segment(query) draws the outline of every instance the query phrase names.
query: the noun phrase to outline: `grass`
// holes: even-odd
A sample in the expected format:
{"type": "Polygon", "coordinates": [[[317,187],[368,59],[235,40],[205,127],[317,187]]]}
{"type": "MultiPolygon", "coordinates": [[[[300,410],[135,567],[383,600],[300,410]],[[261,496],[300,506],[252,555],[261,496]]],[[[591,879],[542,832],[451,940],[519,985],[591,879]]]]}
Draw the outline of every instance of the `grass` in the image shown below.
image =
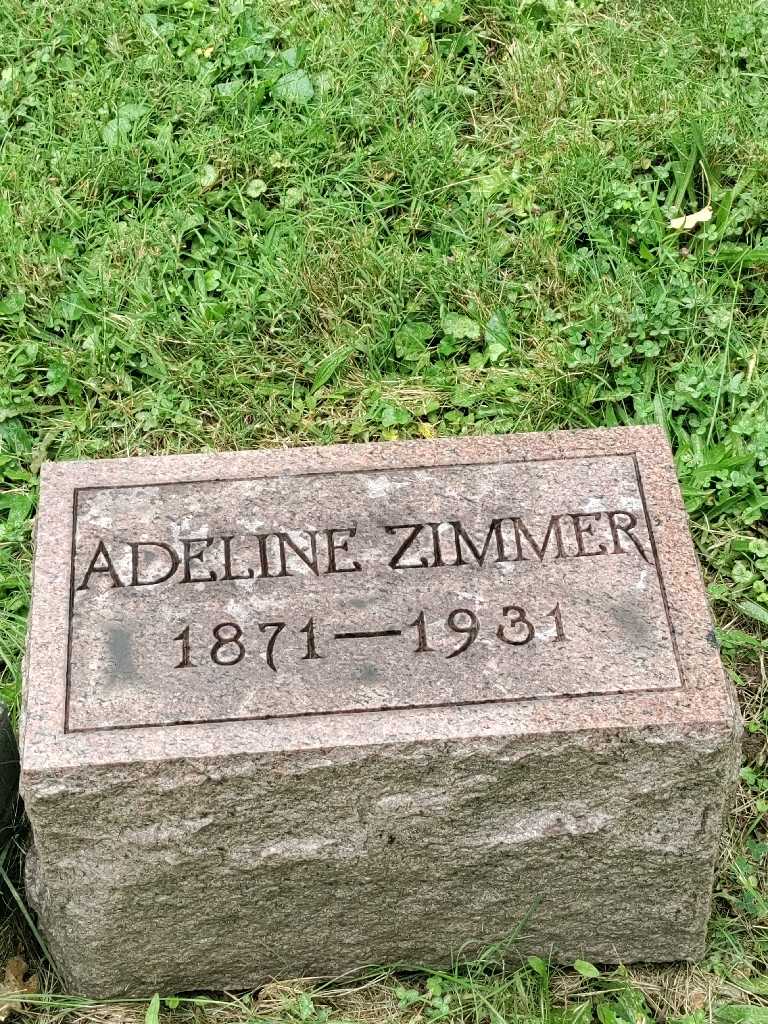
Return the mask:
{"type": "Polygon", "coordinates": [[[691,1024],[765,1022],[768,1014],[768,798],[766,664],[768,641],[768,6],[765,0],[276,0],[166,0],[4,0],[0,12],[0,653],[2,695],[18,702],[38,466],[41,460],[653,422],[665,425],[673,444],[697,548],[716,612],[724,660],[738,690],[748,727],[741,792],[724,844],[706,960],[694,967],[587,975],[531,964],[501,969],[493,956],[446,973],[379,974],[350,989],[278,985],[255,1000],[206,997],[195,1003],[110,1008],[59,996],[53,980],[26,1007],[28,1016],[156,1022],[158,1013],[212,1020],[349,1021],[551,1021],[626,1024],[684,1019],[691,1024]],[[689,232],[670,228],[669,220],[712,205],[713,217],[689,232]]]}

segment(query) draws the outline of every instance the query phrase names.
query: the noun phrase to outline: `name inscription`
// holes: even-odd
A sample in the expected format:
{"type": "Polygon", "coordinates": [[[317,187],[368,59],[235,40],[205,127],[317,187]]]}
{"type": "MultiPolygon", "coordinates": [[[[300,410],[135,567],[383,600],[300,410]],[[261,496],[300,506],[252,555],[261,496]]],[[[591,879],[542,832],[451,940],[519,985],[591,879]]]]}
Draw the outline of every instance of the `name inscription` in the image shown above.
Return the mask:
{"type": "MultiPolygon", "coordinates": [[[[357,534],[357,524],[349,526],[291,532],[258,533],[251,537],[228,535],[181,538],[176,544],[162,540],[121,542],[128,552],[129,570],[121,575],[116,568],[115,548],[122,546],[99,539],[77,591],[88,590],[93,577],[107,576],[111,588],[155,586],[171,581],[183,584],[288,578],[308,570],[315,576],[363,571],[363,564],[354,557],[350,545],[357,534]],[[146,565],[147,555],[152,556],[154,565],[146,565]]],[[[612,554],[638,553],[649,564],[653,559],[636,532],[637,518],[631,511],[561,512],[551,516],[543,534],[536,538],[534,530],[520,516],[499,516],[492,519],[482,539],[476,536],[459,520],[381,526],[386,535],[399,537],[397,547],[384,564],[393,571],[510,562],[554,560],[612,554]]]]}
{"type": "Polygon", "coordinates": [[[75,495],[67,732],[438,706],[664,688],[681,685],[635,459],[631,455],[533,462],[427,467],[237,480],[83,489],[75,495]]]}

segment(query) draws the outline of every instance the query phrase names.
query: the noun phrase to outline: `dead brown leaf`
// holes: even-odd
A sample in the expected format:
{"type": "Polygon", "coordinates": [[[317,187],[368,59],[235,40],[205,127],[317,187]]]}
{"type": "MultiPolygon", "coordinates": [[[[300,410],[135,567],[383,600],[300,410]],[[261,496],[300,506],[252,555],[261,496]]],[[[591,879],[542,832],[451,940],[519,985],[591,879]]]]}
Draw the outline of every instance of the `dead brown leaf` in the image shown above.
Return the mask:
{"type": "Polygon", "coordinates": [[[4,1022],[16,1011],[20,1008],[24,1000],[17,998],[10,1000],[5,998],[12,995],[16,997],[26,994],[35,994],[39,990],[37,974],[25,979],[29,967],[21,957],[13,957],[6,964],[4,981],[0,986],[0,1022],[4,1022]]]}
{"type": "Polygon", "coordinates": [[[707,1004],[707,995],[702,991],[694,988],[689,995],[689,1004],[692,1011],[703,1010],[707,1004]]]}

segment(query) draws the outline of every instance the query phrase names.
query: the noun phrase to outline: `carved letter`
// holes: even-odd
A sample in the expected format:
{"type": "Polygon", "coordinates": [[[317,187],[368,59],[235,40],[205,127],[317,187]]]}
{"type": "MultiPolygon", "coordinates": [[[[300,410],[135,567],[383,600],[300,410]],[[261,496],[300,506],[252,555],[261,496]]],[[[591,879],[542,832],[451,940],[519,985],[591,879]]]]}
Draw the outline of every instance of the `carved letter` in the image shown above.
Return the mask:
{"type": "Polygon", "coordinates": [[[593,524],[581,521],[590,519],[599,520],[602,514],[598,512],[596,513],[572,513],[568,514],[572,520],[577,544],[577,553],[576,557],[583,556],[597,555],[606,553],[607,548],[603,542],[598,545],[598,550],[587,551],[584,546],[584,534],[593,534],[593,524]]]}
{"type": "Polygon", "coordinates": [[[631,531],[637,526],[637,518],[631,513],[623,511],[613,511],[607,513],[614,546],[613,551],[614,554],[623,553],[627,553],[620,543],[619,533],[625,534],[632,542],[646,562],[653,565],[653,562],[644,549],[641,543],[631,531]],[[619,516],[626,517],[627,523],[623,526],[615,520],[619,516]]]}
{"type": "Polygon", "coordinates": [[[356,525],[350,528],[336,529],[325,529],[327,545],[328,566],[326,570],[326,574],[341,572],[358,572],[362,570],[361,564],[353,559],[351,566],[343,567],[338,566],[336,560],[336,555],[337,551],[348,552],[348,539],[338,541],[334,538],[334,534],[346,534],[348,538],[353,538],[356,534],[356,525]]]}
{"type": "Polygon", "coordinates": [[[192,576],[190,563],[193,561],[203,561],[204,553],[213,543],[214,538],[210,537],[205,537],[201,538],[196,538],[182,539],[184,572],[182,583],[215,581],[218,578],[214,572],[209,571],[207,575],[200,577],[196,577],[192,576]],[[203,544],[203,548],[195,552],[191,552],[191,544],[199,543],[203,544]]]}
{"type": "Polygon", "coordinates": [[[248,568],[244,574],[232,574],[231,546],[234,536],[229,534],[228,536],[222,536],[224,560],[224,573],[220,579],[224,581],[229,581],[247,579],[251,579],[255,576],[253,568],[248,568]]]}
{"type": "Polygon", "coordinates": [[[441,542],[439,532],[440,523],[429,522],[431,523],[424,524],[431,529],[434,557],[432,567],[440,567],[445,565],[442,557],[441,542]]]}
{"type": "Polygon", "coordinates": [[[484,564],[492,538],[495,538],[496,546],[496,562],[506,561],[503,537],[501,533],[502,519],[496,518],[491,521],[482,549],[479,550],[472,539],[467,533],[460,521],[449,521],[449,525],[453,528],[456,552],[456,560],[455,565],[462,565],[467,564],[462,555],[461,541],[464,541],[473,557],[481,568],[484,564]]]}
{"type": "Polygon", "coordinates": [[[524,537],[539,560],[543,562],[552,534],[556,537],[557,551],[554,559],[566,557],[563,547],[562,534],[559,515],[553,515],[550,519],[547,530],[541,545],[538,545],[520,517],[513,517],[512,521],[514,528],[516,547],[516,560],[527,560],[522,552],[521,538],[524,537]]]}
{"type": "Polygon", "coordinates": [[[172,577],[179,567],[179,558],[175,550],[168,544],[161,542],[129,542],[132,553],[132,572],[130,586],[144,586],[158,584],[166,581],[172,577]],[[165,552],[170,558],[170,566],[164,574],[152,579],[139,579],[139,548],[157,548],[165,552]]]}
{"type": "MultiPolygon", "coordinates": [[[[319,575],[316,531],[305,531],[309,534],[310,550],[309,554],[304,550],[292,539],[288,533],[277,533],[277,537],[280,549],[281,566],[285,571],[286,561],[286,546],[292,550],[312,571],[315,575],[319,575]]],[[[292,575],[286,571],[280,575],[292,575]]]]}
{"type": "MultiPolygon", "coordinates": [[[[409,530],[411,531],[388,563],[391,569],[413,569],[424,568],[429,565],[428,559],[421,555],[418,564],[401,564],[400,560],[406,551],[410,548],[417,537],[423,529],[423,524],[403,524],[401,525],[388,525],[384,527],[387,534],[394,535],[397,530],[409,530]]],[[[436,530],[433,530],[433,536],[436,536],[436,530]]]]}
{"type": "Polygon", "coordinates": [[[257,578],[275,578],[286,575],[284,560],[282,566],[282,571],[274,575],[269,572],[269,560],[267,546],[267,541],[270,536],[274,536],[274,534],[257,534],[256,537],[259,549],[260,563],[260,570],[257,578]]]}
{"type": "Polygon", "coordinates": [[[83,579],[77,590],[87,590],[90,577],[95,573],[108,573],[112,580],[112,588],[118,588],[124,586],[117,573],[103,540],[100,540],[83,579]],[[103,558],[105,563],[102,567],[95,565],[99,558],[103,558]]]}

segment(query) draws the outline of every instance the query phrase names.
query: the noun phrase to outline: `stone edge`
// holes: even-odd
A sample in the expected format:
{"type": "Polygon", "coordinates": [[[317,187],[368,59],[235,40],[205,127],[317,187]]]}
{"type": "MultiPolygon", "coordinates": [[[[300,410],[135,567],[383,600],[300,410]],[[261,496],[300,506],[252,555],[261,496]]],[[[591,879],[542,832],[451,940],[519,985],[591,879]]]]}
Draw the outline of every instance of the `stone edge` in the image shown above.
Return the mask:
{"type": "Polygon", "coordinates": [[[31,777],[88,763],[103,764],[214,756],[224,748],[232,753],[330,749],[339,746],[419,742],[425,739],[583,731],[601,727],[683,729],[709,725],[736,735],[740,720],[735,697],[720,663],[706,599],[667,438],[659,427],[620,427],[558,432],[249,451],[43,464],[41,475],[40,511],[37,519],[33,597],[24,670],[24,697],[21,734],[23,775],[31,777]],[[63,733],[63,685],[68,624],[69,578],[56,567],[71,546],[73,490],[80,486],[125,486],[181,480],[237,479],[241,477],[454,464],[633,453],[637,458],[686,684],[684,690],[632,695],[570,698],[566,715],[548,699],[496,705],[326,716],[321,719],[281,720],[178,726],[165,730],[139,729],[88,735],[63,733]]]}

